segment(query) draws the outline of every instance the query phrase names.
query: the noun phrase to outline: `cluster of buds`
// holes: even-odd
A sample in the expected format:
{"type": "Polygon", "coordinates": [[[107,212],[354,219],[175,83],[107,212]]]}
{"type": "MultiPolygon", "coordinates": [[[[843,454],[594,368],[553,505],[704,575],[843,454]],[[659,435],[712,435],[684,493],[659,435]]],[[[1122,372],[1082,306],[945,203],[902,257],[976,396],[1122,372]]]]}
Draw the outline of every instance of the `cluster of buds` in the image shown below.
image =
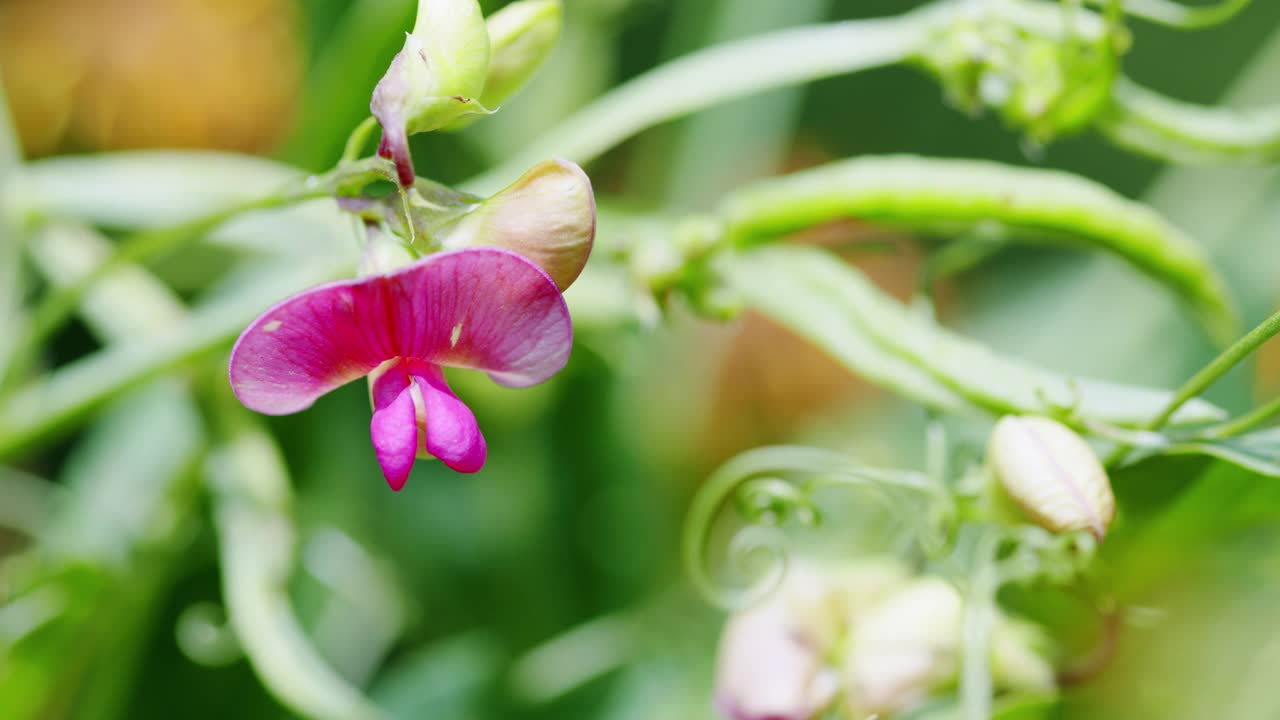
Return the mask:
{"type": "Polygon", "coordinates": [[[926,66],[936,74],[952,102],[971,113],[987,107],[999,113],[1009,126],[1024,131],[1032,142],[1041,143],[1087,128],[1105,107],[1119,70],[1119,55],[1128,42],[1122,28],[1112,26],[1096,14],[1076,7],[1064,19],[1063,10],[1046,3],[975,3],[961,7],[953,19],[940,32],[923,57],[926,66]]]}
{"type": "MultiPolygon", "coordinates": [[[[912,577],[904,567],[888,562],[867,562],[837,567],[800,565],[793,568],[782,585],[764,603],[734,614],[725,626],[720,648],[716,695],[717,708],[730,720],[800,720],[830,716],[862,719],[874,715],[886,717],[920,706],[933,694],[955,683],[959,670],[963,599],[950,583],[931,576],[912,577]]],[[[992,676],[999,690],[1047,693],[1054,688],[1054,669],[1044,657],[1045,639],[1035,626],[1003,616],[997,618],[991,645],[992,676]]]]}

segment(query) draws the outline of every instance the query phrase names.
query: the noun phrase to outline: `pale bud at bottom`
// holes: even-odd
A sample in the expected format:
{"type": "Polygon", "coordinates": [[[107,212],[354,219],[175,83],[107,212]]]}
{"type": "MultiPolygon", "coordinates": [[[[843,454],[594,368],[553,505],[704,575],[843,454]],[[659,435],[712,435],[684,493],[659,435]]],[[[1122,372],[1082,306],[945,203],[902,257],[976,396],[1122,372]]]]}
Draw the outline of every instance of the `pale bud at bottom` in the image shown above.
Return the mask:
{"type": "Polygon", "coordinates": [[[833,700],[838,688],[837,673],[824,665],[822,654],[801,636],[784,602],[772,602],[741,612],[732,617],[726,626],[721,641],[715,696],[716,707],[730,720],[808,720],[833,700]]]}
{"type": "Polygon", "coordinates": [[[923,702],[932,690],[954,678],[958,670],[959,642],[963,605],[960,595],[950,584],[934,577],[914,581],[890,595],[857,619],[849,638],[844,671],[849,703],[855,717],[861,715],[898,712],[923,702]]]}

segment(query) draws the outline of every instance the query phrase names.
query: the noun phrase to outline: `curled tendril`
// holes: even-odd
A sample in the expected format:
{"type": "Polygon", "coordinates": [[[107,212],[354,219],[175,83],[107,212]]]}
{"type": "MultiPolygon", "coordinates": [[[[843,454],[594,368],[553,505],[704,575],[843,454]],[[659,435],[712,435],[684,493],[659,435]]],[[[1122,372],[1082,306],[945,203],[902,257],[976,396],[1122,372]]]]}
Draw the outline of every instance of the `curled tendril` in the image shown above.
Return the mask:
{"type": "Polygon", "coordinates": [[[805,490],[779,478],[761,477],[748,480],[742,484],[736,494],[740,513],[751,522],[759,525],[781,527],[793,520],[803,525],[814,526],[821,522],[818,510],[805,490]]]}
{"type": "Polygon", "coordinates": [[[786,538],[782,528],[795,523],[811,526],[819,524],[822,517],[811,495],[817,488],[832,485],[851,485],[882,490],[895,508],[918,523],[927,524],[934,516],[920,512],[919,500],[908,501],[904,490],[927,497],[935,507],[943,497],[950,503],[945,491],[919,472],[866,468],[855,464],[841,454],[820,449],[790,446],[758,448],[738,455],[717,469],[694,497],[684,528],[683,553],[687,574],[699,592],[716,605],[731,609],[749,605],[773,591],[785,576],[787,565],[786,538]],[[728,559],[732,568],[752,580],[746,588],[726,588],[717,583],[708,567],[708,547],[712,530],[723,508],[732,502],[746,524],[735,532],[728,545],[728,559]]]}
{"type": "MultiPolygon", "coordinates": [[[[1251,4],[1252,0],[1225,0],[1213,5],[1187,6],[1173,0],[1124,0],[1122,6],[1126,14],[1173,28],[1190,30],[1201,29],[1227,22],[1251,4]]],[[[1115,0],[1088,0],[1096,6],[1108,6],[1115,0]]]]}

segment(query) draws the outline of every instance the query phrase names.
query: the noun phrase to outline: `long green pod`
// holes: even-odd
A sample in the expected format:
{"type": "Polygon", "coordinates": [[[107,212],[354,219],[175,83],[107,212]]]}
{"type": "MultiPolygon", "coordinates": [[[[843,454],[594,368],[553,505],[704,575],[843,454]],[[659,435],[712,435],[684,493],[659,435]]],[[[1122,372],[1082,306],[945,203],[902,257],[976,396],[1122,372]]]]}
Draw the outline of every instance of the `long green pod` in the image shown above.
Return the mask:
{"type": "Polygon", "coordinates": [[[634,135],[653,126],[739,98],[773,89],[908,61],[923,52],[937,29],[952,21],[960,7],[955,3],[932,4],[894,17],[807,25],[753,36],[705,48],[665,63],[622,84],[554,126],[550,131],[496,167],[466,182],[463,189],[487,194],[499,188],[528,167],[551,156],[585,164],[634,135]]]}
{"type": "MultiPolygon", "coordinates": [[[[1053,372],[1000,354],[981,344],[953,333],[916,314],[874,286],[861,272],[822,249],[798,246],[768,246],[734,254],[721,262],[720,273],[749,305],[821,347],[849,369],[937,410],[954,411],[958,397],[966,408],[994,414],[1032,414],[1065,415],[1064,420],[1079,425],[1089,420],[1125,426],[1139,426],[1161,411],[1173,396],[1169,391],[1088,380],[1053,372]]],[[[1203,423],[1224,417],[1221,409],[1199,399],[1182,406],[1172,419],[1175,424],[1203,423]]]]}
{"type": "Polygon", "coordinates": [[[923,158],[912,156],[887,156],[850,159],[752,184],[729,195],[719,208],[730,240],[744,246],[835,219],[853,218],[921,231],[961,233],[980,228],[998,229],[1010,238],[1088,248],[1114,254],[1173,291],[1190,306],[1214,340],[1226,344],[1237,334],[1237,320],[1222,280],[1197,244],[1152,209],[1123,197],[1097,183],[1060,171],[1014,167],[986,161],[923,158]]]}

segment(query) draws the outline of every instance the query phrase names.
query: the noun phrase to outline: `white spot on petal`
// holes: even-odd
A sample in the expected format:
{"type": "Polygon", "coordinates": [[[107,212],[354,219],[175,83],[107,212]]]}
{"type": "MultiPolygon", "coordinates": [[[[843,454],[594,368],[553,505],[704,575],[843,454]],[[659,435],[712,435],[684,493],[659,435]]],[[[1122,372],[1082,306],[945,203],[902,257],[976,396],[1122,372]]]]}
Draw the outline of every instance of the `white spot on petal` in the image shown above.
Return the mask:
{"type": "Polygon", "coordinates": [[[453,327],[450,338],[450,347],[452,348],[456,346],[460,338],[463,327],[463,323],[460,322],[453,327]]]}
{"type": "Polygon", "coordinates": [[[278,320],[274,320],[267,323],[262,327],[263,331],[268,333],[272,333],[278,330],[282,325],[282,321],[278,320]]]}

